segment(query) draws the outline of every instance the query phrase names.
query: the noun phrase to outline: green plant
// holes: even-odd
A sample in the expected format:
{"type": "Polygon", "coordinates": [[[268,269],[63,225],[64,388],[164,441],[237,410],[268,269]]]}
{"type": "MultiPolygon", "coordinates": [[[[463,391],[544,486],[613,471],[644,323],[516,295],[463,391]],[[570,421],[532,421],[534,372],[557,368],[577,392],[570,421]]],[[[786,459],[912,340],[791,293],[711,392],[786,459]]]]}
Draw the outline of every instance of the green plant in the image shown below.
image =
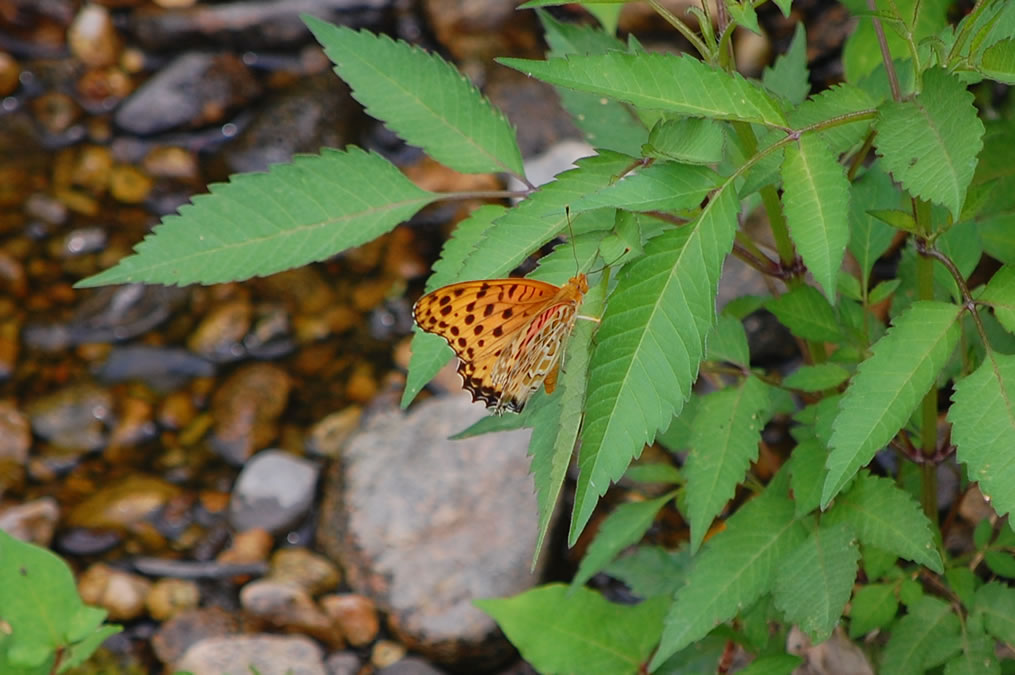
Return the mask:
{"type": "MultiPolygon", "coordinates": [[[[752,672],[790,672],[798,661],[784,652],[784,634],[768,627],[797,624],[816,641],[831,635],[852,596],[849,629],[854,638],[878,628],[890,636],[878,650],[881,672],[1001,672],[994,641],[1015,642],[1015,590],[988,576],[1015,577],[1014,534],[1003,521],[980,523],[973,553],[951,554],[941,544],[935,469],[955,452],[965,487],[975,479],[1001,517],[1015,507],[1015,411],[1008,390],[1015,385],[1015,174],[1010,170],[1015,131],[1009,110],[992,110],[986,123],[971,91],[990,93],[983,80],[1015,84],[1015,2],[981,0],[954,26],[948,23],[948,0],[849,0],[843,4],[860,19],[843,52],[845,82],[810,96],[802,26],[789,50],[756,82],[732,72],[732,28],[758,30],[753,1],[725,0],[717,23],[697,9],[699,33],[648,0],[697,50],[699,58],[646,52],[633,36],[626,44],[613,37],[618,4],[589,3],[605,29],[563,24],[541,13],[551,53],[545,62],[502,58],[501,63],[551,83],[598,152],[546,186],[526,188],[517,207],[484,206],[458,225],[428,283],[428,290],[457,280],[503,277],[545,243],[567,232],[566,209],[574,216],[572,244],[543,257],[535,274],[554,283],[606,259],[617,274],[593,275],[582,313],[602,316],[601,326],[580,321],[567,346],[567,361],[556,394],[537,394],[522,415],[486,419],[468,433],[528,425],[544,534],[574,447],[581,442],[570,542],[575,542],[607,487],[622,476],[675,486],[665,497],[623,505],[604,520],[569,593],[556,585],[483,604],[533,665],[546,672],[690,672],[713,669],[730,640],[759,655],[752,672]],[[807,363],[785,378],[752,368],[741,318],[763,306],[800,341],[807,363]],[[723,262],[730,252],[781,283],[773,297],[740,297],[716,316],[715,297],[723,262]],[[764,487],[751,475],[762,429],[775,414],[793,415],[796,446],[780,471],[764,487]],[[644,545],[618,560],[673,498],[690,525],[690,542],[677,554],[644,545]],[[611,604],[579,585],[604,568],[646,600],[635,608],[611,604]],[[684,467],[628,465],[652,442],[690,451],[684,467]],[[739,226],[748,210],[765,214],[774,243],[772,255],[739,226]],[[904,460],[894,481],[864,468],[886,446],[904,460]],[[899,253],[897,278],[871,283],[872,267],[896,241],[899,253]],[[705,545],[706,532],[740,487],[752,494],[705,545]],[[938,398],[954,382],[945,434],[938,419],[938,398]],[[985,254],[1002,265],[989,279],[971,275],[985,254]],[[720,390],[704,395],[691,393],[700,371],[720,390]],[[872,309],[890,299],[890,329],[872,309]],[[847,251],[856,266],[843,271],[847,251]]],[[[378,155],[352,149],[301,157],[262,174],[237,176],[168,218],[120,264],[79,284],[85,286],[136,281],[178,284],[237,280],[326,258],[385,233],[431,202],[475,196],[422,191],[378,155]]],[[[462,172],[502,172],[526,180],[512,127],[464,78],[440,58],[383,37],[306,20],[367,112],[441,162],[462,172]]],[[[407,405],[451,355],[443,340],[417,333],[404,400],[407,405]]],[[[791,0],[772,0],[788,15],[791,0]]]]}
{"type": "Polygon", "coordinates": [[[78,594],[72,574],[64,561],[46,549],[18,540],[0,530],[0,673],[7,675],[40,675],[63,672],[82,663],[110,636],[120,631],[120,626],[103,623],[107,612],[84,604],[78,594]]]}

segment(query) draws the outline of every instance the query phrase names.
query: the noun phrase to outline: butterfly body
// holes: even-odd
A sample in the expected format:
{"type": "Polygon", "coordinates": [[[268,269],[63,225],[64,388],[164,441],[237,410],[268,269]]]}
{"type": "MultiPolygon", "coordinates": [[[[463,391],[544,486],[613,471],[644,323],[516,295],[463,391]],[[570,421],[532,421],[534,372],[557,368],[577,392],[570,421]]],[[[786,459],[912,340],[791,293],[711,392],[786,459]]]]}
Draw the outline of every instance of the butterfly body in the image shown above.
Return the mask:
{"type": "Polygon", "coordinates": [[[415,320],[422,330],[436,334],[446,339],[459,358],[458,372],[462,376],[464,388],[498,414],[508,411],[520,412],[531,395],[543,384],[550,393],[555,387],[564,342],[570,334],[578,315],[578,309],[589,286],[585,274],[578,274],[561,287],[541,281],[519,278],[460,282],[440,288],[421,297],[413,309],[415,320]]]}

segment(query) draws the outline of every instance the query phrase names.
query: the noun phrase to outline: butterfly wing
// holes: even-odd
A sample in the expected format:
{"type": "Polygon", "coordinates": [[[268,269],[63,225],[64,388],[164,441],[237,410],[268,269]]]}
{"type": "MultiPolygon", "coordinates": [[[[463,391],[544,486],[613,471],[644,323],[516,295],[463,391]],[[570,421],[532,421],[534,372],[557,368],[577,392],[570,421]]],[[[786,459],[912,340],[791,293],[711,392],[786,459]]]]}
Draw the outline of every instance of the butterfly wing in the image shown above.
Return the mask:
{"type": "Polygon", "coordinates": [[[554,303],[562,289],[549,283],[533,280],[512,278],[508,279],[461,282],[440,288],[421,297],[414,307],[414,319],[423,330],[444,337],[459,358],[458,372],[463,377],[463,385],[473,397],[498,410],[517,409],[505,398],[504,381],[494,382],[492,372],[501,359],[511,360],[513,344],[532,320],[554,303]]]}

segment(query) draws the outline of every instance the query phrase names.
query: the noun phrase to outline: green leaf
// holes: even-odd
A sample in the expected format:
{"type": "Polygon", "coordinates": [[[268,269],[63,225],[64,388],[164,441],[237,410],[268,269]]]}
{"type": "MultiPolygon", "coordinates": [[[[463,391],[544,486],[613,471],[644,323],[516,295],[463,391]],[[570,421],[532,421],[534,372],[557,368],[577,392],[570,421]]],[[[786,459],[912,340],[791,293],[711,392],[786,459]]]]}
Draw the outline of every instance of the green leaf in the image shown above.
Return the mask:
{"type": "Polygon", "coordinates": [[[1015,39],[1009,38],[993,45],[984,52],[978,70],[991,79],[1007,84],[1015,84],[1015,39]]]}
{"type": "Polygon", "coordinates": [[[624,475],[625,479],[645,483],[657,483],[677,485],[683,484],[684,480],[678,468],[670,464],[662,463],[642,463],[640,464],[632,464],[627,470],[624,475]]]}
{"type": "Polygon", "coordinates": [[[849,379],[849,372],[839,365],[832,363],[822,363],[824,364],[808,365],[802,366],[785,378],[782,383],[784,387],[806,392],[818,392],[834,388],[849,379]]]}
{"type": "Polygon", "coordinates": [[[848,247],[861,271],[861,283],[865,289],[873,266],[889,247],[895,234],[892,228],[872,214],[870,210],[893,209],[899,206],[901,195],[888,174],[881,170],[879,164],[875,164],[853,183],[849,215],[850,241],[848,247]]]}
{"type": "Polygon", "coordinates": [[[984,127],[973,104],[973,96],[962,82],[941,69],[933,68],[923,74],[924,89],[912,102],[888,103],[881,108],[876,126],[878,132],[875,144],[887,170],[913,195],[944,206],[958,219],[982,146],[984,127]]]}
{"type": "Polygon", "coordinates": [[[122,627],[115,624],[109,624],[98,627],[79,641],[69,646],[66,657],[61,662],[59,672],[65,672],[69,669],[79,666],[90,658],[106,639],[122,631],[122,627]]]}
{"type": "Polygon", "coordinates": [[[996,272],[978,299],[990,304],[998,321],[1010,332],[1015,333],[1015,269],[1007,265],[996,272]]]}
{"type": "Polygon", "coordinates": [[[852,530],[844,523],[829,525],[821,524],[799,547],[782,560],[777,570],[773,595],[775,603],[784,613],[787,619],[809,634],[814,644],[827,639],[841,616],[849,599],[858,569],[859,551],[853,538],[852,530]]]}
{"type": "Polygon", "coordinates": [[[692,555],[697,551],[712,521],[734,495],[736,486],[743,480],[751,462],[757,459],[762,428],[767,421],[769,404],[768,387],[756,377],[748,377],[737,387],[732,387],[709,394],[703,398],[692,426],[691,448],[684,467],[686,482],[686,510],[690,525],[690,543],[692,555]]]}
{"type": "Polygon", "coordinates": [[[958,319],[961,308],[954,305],[922,300],[914,304],[895,320],[891,329],[872,348],[873,355],[861,364],[843,398],[830,443],[832,449],[828,461],[829,474],[823,488],[822,507],[826,506],[859,469],[872,459],[877,450],[885,446],[908,421],[948,360],[957,343],[961,331],[958,319]]]}
{"type": "Polygon", "coordinates": [[[1009,586],[996,581],[992,581],[982,586],[975,594],[975,604],[972,610],[984,617],[987,631],[998,639],[1009,644],[1015,643],[1015,590],[1009,586]]]}
{"type": "Polygon", "coordinates": [[[582,586],[594,575],[601,570],[623,550],[639,541],[652,524],[658,511],[668,502],[672,500],[675,493],[670,493],[652,500],[629,502],[620,505],[603,520],[595,537],[587,550],[571,583],[572,587],[582,586]]]}
{"type": "Polygon", "coordinates": [[[689,448],[691,440],[691,431],[693,420],[696,415],[701,403],[701,397],[693,394],[686,402],[682,409],[671,421],[667,429],[656,436],[656,441],[671,452],[678,452],[689,448]]]}
{"type": "Polygon", "coordinates": [[[552,84],[589,92],[627,102],[642,108],[672,112],[690,116],[741,121],[777,126],[786,125],[778,102],[759,86],[736,74],[730,74],[707,65],[693,58],[666,53],[649,53],[629,54],[613,52],[600,55],[571,55],[566,58],[543,61],[509,58],[496,59],[502,64],[552,84]]]}
{"type": "Polygon", "coordinates": [[[788,654],[761,656],[757,658],[746,667],[738,671],[739,675],[791,675],[803,663],[803,659],[799,656],[788,654]]]}
{"type": "Polygon", "coordinates": [[[750,362],[749,350],[746,332],[741,321],[730,316],[721,315],[706,339],[708,360],[726,362],[747,367],[750,362]]]}
{"type": "Polygon", "coordinates": [[[636,595],[644,599],[660,596],[670,598],[685,582],[687,573],[691,563],[691,557],[686,547],[674,553],[658,546],[639,546],[634,551],[615,560],[604,569],[605,573],[621,581],[636,595]]]}
{"type": "Polygon", "coordinates": [[[590,368],[586,423],[579,460],[579,474],[569,542],[573,543],[588,520],[599,496],[622,474],[631,460],[666,426],[688,398],[704,352],[704,339],[715,319],[715,298],[722,262],[732,247],[739,204],[729,183],[714,194],[697,222],[662,234],[646,244],[644,256],[625,266],[604,314],[590,368]]]}
{"type": "Polygon", "coordinates": [[[525,173],[514,129],[501,112],[490,104],[467,78],[440,56],[385,36],[333,25],[308,14],[301,14],[302,19],[335,65],[335,71],[351,88],[353,97],[365,107],[367,113],[383,122],[410,144],[420,147],[431,157],[443,164],[464,173],[508,172],[520,177],[525,173]]]}
{"type": "Polygon", "coordinates": [[[929,596],[923,596],[909,608],[908,613],[897,622],[888,643],[883,652],[879,672],[901,675],[922,675],[925,670],[941,663],[959,649],[959,621],[949,604],[929,596]]]}
{"type": "Polygon", "coordinates": [[[331,257],[342,250],[365,243],[385,233],[438,197],[413,185],[397,168],[378,155],[353,148],[346,152],[325,149],[320,156],[296,156],[290,164],[273,165],[267,173],[237,174],[228,183],[210,185],[211,194],[196,196],[191,204],[180,207],[178,215],[170,215],[135,247],[135,253],[120,260],[115,266],[75,284],[78,288],[120,283],[209,284],[266,275],[331,257]]]}
{"type": "MultiPolygon", "coordinates": [[[[585,136],[586,141],[595,147],[637,156],[649,132],[629,107],[616,101],[604,101],[601,96],[565,88],[556,88],[562,105],[585,136]]],[[[559,22],[549,14],[541,11],[538,15],[544,29],[544,36],[550,48],[547,57],[561,57],[568,54],[602,53],[611,50],[624,51],[625,47],[623,43],[599,28],[572,23],[559,22]]]]}
{"type": "Polygon", "coordinates": [[[778,56],[771,67],[766,67],[762,74],[762,82],[768,90],[784,98],[794,105],[799,105],[806,99],[810,89],[809,74],[807,67],[806,36],[803,23],[797,23],[792,41],[786,53],[778,56]]]}
{"type": "MultiPolygon", "coordinates": [[[[868,93],[856,86],[848,83],[841,83],[811,97],[786,114],[792,128],[800,129],[850,113],[875,110],[876,102],[868,93]]],[[[826,143],[833,154],[837,156],[859,144],[867,134],[873,122],[873,114],[870,119],[862,119],[849,123],[830,127],[817,132],[826,143]]]]}
{"type": "Polygon", "coordinates": [[[983,632],[982,628],[968,623],[960,635],[961,653],[947,662],[944,671],[944,675],[1001,675],[1001,668],[995,653],[995,641],[983,632]]]}
{"type": "Polygon", "coordinates": [[[820,292],[811,286],[799,285],[765,303],[765,307],[794,335],[801,338],[821,342],[838,342],[842,337],[834,309],[820,292]]]}
{"type": "Polygon", "coordinates": [[[849,238],[847,217],[849,205],[849,183],[841,166],[822,139],[813,134],[804,134],[796,144],[789,145],[786,149],[782,172],[784,189],[783,202],[786,219],[791,235],[804,262],[831,303],[835,301],[836,279],[849,238]]]}
{"type": "Polygon", "coordinates": [[[771,587],[781,560],[804,541],[808,533],[801,522],[795,519],[793,503],[774,490],[771,483],[763,494],[741,507],[727,522],[727,528],[708,541],[698,557],[685,585],[679,590],[666,618],[661,641],[649,669],[654,670],[673,654],[703,637],[715,626],[734,617],[741,608],[749,606],[771,587]]]}
{"type": "MultiPolygon", "coordinates": [[[[532,460],[531,469],[536,489],[539,512],[539,533],[532,561],[534,569],[552,521],[557,502],[571,459],[583,418],[588,366],[592,341],[596,326],[592,321],[577,321],[565,348],[567,359],[558,383],[558,389],[551,401],[532,416],[533,429],[529,450],[532,460]]],[[[606,289],[605,284],[595,284],[586,295],[582,309],[597,314],[602,311],[606,289]]]]}
{"type": "Polygon", "coordinates": [[[680,119],[664,119],[652,127],[647,143],[640,149],[644,157],[665,159],[694,164],[709,165],[718,163],[722,159],[725,143],[724,125],[714,120],[705,118],[682,118],[680,119]]]}
{"type": "Polygon", "coordinates": [[[611,603],[594,591],[581,587],[571,589],[564,584],[552,584],[530,590],[510,598],[476,600],[474,604],[495,619],[510,641],[517,647],[523,658],[541,673],[573,673],[579,663],[581,673],[610,675],[635,674],[651,653],[659,636],[660,622],[666,606],[664,597],[632,606],[611,603]]]}
{"type": "Polygon", "coordinates": [[[1015,457],[1011,452],[1011,440],[1015,435],[1015,356],[989,352],[977,370],[956,383],[948,418],[952,426],[952,439],[957,447],[957,459],[966,465],[970,480],[978,481],[980,489],[991,501],[993,507],[1000,517],[1015,509],[1015,457]]]}
{"type": "Polygon", "coordinates": [[[602,207],[621,208],[638,212],[653,211],[666,211],[697,208],[705,197],[720,183],[720,177],[713,171],[706,167],[668,162],[657,162],[649,166],[630,172],[614,183],[575,201],[570,207],[574,213],[602,207]]]}
{"type": "Polygon", "coordinates": [[[859,588],[854,595],[851,603],[850,616],[849,637],[854,640],[860,638],[873,630],[887,628],[898,612],[899,604],[895,586],[890,584],[868,584],[859,588]]]}
{"type": "Polygon", "coordinates": [[[820,488],[825,471],[824,466],[827,456],[827,451],[824,445],[817,439],[807,439],[802,441],[795,447],[788,463],[788,468],[791,475],[791,490],[795,506],[795,515],[800,517],[818,508],[820,501],[820,488]]]}
{"type": "Polygon", "coordinates": [[[865,472],[861,472],[852,488],[838,498],[835,505],[823,518],[822,525],[829,525],[842,522],[848,523],[865,546],[873,546],[925,566],[938,573],[943,573],[942,562],[936,546],[930,523],[914,499],[888,479],[873,476],[865,472]]]}
{"type": "Polygon", "coordinates": [[[868,301],[870,305],[876,305],[886,300],[893,295],[900,285],[901,280],[897,279],[892,280],[879,283],[872,290],[869,296],[868,301]]]}

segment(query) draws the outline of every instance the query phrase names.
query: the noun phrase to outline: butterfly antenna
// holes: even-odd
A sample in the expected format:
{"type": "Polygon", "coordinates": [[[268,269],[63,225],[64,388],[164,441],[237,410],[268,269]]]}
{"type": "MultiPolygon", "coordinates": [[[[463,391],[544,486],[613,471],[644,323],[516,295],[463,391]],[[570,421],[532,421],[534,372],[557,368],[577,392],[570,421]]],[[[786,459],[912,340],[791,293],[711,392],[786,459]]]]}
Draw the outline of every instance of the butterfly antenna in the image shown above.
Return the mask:
{"type": "Polygon", "coordinates": [[[624,251],[612,261],[604,264],[603,266],[593,271],[589,272],[589,274],[594,274],[603,270],[615,264],[625,256],[631,251],[631,247],[627,246],[629,247],[625,247],[624,251]]]}
{"type": "Polygon", "coordinates": [[[574,233],[570,217],[570,208],[569,205],[565,207],[565,211],[569,233],[569,237],[572,248],[572,252],[576,263],[576,276],[580,271],[580,264],[578,260],[574,233]]]}

